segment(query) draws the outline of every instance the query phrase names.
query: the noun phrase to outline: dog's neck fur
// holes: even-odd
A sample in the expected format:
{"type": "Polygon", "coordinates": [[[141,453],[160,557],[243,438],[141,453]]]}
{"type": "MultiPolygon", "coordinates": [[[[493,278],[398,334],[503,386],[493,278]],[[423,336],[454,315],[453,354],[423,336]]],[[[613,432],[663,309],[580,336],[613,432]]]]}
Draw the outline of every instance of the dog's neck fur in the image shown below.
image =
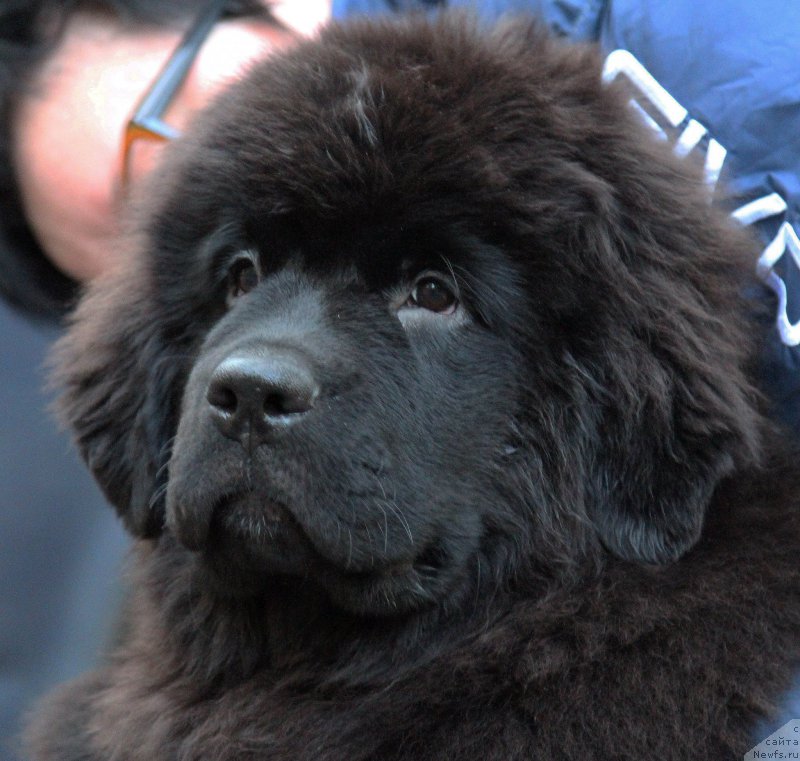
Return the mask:
{"type": "MultiPolygon", "coordinates": [[[[184,677],[201,695],[227,688],[260,672],[269,672],[276,681],[288,680],[298,684],[309,678],[317,684],[374,684],[397,678],[401,671],[412,669],[488,627],[508,610],[517,595],[508,588],[472,591],[461,603],[454,597],[442,604],[395,616],[365,617],[345,612],[333,605],[323,590],[309,580],[275,577],[273,586],[258,594],[235,597],[219,595],[193,553],[176,551],[174,539],[167,535],[154,542],[142,542],[136,551],[143,557],[130,619],[134,624],[128,634],[131,647],[150,650],[155,642],[176,678],[184,677]],[[135,622],[147,622],[146,628],[135,622]],[[152,628],[157,621],[160,631],[152,628]]],[[[545,588],[545,580],[526,581],[529,596],[531,583],[545,588]]]]}
{"type": "MultiPolygon", "coordinates": [[[[676,564],[658,568],[609,559],[588,576],[571,583],[534,586],[520,570],[515,585],[444,615],[439,608],[403,618],[366,620],[338,612],[311,584],[281,584],[260,597],[225,599],[202,584],[195,555],[176,549],[169,536],[139,544],[138,581],[127,636],[108,667],[73,685],[42,714],[29,733],[39,758],[213,758],[241,761],[240,741],[256,749],[246,758],[317,759],[319,746],[330,749],[326,758],[382,758],[383,747],[396,748],[395,759],[420,758],[416,746],[405,747],[405,739],[443,731],[448,750],[473,725],[457,723],[467,705],[482,716],[478,728],[504,726],[518,744],[494,758],[554,757],[551,749],[566,747],[563,757],[579,757],[588,740],[603,742],[595,757],[642,758],[642,747],[653,757],[683,759],[701,746],[715,757],[731,757],[750,746],[752,727],[770,711],[769,701],[788,688],[797,655],[798,524],[796,471],[793,467],[723,484],[715,497],[699,544],[676,564]],[[629,752],[617,752],[630,739],[632,707],[653,712],[678,700],[687,707],[663,726],[642,725],[629,752]],[[211,752],[190,733],[201,724],[223,743],[211,752]],[[566,728],[556,717],[579,716],[587,723],[566,728]],[[81,748],[81,754],[64,755],[62,737],[81,748]],[[115,728],[107,735],[91,735],[96,725],[115,728]],[[718,717],[699,730],[698,715],[718,717]],[[251,737],[253,715],[265,725],[251,737]],[[441,724],[443,706],[456,724],[441,724]],[[597,696],[611,699],[597,712],[597,696]]],[[[475,758],[467,752],[427,757],[475,758]]]]}

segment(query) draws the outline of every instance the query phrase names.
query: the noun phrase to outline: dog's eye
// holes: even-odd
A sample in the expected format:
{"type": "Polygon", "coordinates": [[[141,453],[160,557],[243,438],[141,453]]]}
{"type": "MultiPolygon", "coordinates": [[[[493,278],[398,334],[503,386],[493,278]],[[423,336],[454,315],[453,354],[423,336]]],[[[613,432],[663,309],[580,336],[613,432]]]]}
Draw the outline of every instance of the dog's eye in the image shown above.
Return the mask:
{"type": "Polygon", "coordinates": [[[255,262],[249,256],[239,256],[231,265],[228,272],[228,300],[229,302],[253,290],[258,284],[260,280],[260,276],[255,262]]]}
{"type": "Polygon", "coordinates": [[[437,277],[426,276],[417,281],[408,299],[408,305],[417,307],[441,314],[450,314],[454,312],[459,301],[451,288],[437,277]]]}

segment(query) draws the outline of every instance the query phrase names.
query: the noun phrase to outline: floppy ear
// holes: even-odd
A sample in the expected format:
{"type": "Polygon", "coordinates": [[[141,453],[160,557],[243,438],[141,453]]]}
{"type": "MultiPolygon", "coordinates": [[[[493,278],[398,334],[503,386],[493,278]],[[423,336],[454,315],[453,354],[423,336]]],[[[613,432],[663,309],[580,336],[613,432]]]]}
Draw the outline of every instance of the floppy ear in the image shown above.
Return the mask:
{"type": "Polygon", "coordinates": [[[700,411],[687,409],[686,400],[675,399],[675,420],[657,419],[659,413],[650,414],[651,405],[647,400],[630,420],[609,422],[607,434],[601,437],[596,476],[598,500],[594,501],[594,521],[604,545],[615,555],[625,560],[661,564],[677,560],[699,540],[708,505],[718,482],[733,471],[737,446],[733,434],[720,433],[718,437],[708,428],[703,432],[704,423],[700,411]]]}
{"type": "Polygon", "coordinates": [[[58,404],[60,416],[73,431],[79,450],[109,501],[114,505],[130,531],[138,537],[151,537],[160,533],[163,523],[163,498],[174,405],[174,386],[178,372],[177,362],[165,359],[157,326],[141,273],[120,272],[100,280],[92,286],[72,317],[69,331],[56,347],[53,358],[57,382],[64,388],[58,404]]]}
{"type": "Polygon", "coordinates": [[[676,560],[697,542],[712,495],[719,482],[737,468],[753,464],[760,456],[761,418],[757,408],[758,394],[747,378],[750,340],[744,320],[745,309],[739,290],[745,286],[750,241],[707,212],[705,218],[687,219],[690,236],[674,222],[654,223],[647,231],[611,229],[607,219],[585,227],[583,246],[594,247],[593,260],[608,270],[597,281],[613,283],[600,297],[605,302],[589,366],[584,366],[604,391],[592,400],[593,493],[589,501],[592,519],[606,548],[623,559],[660,564],[676,560]]]}

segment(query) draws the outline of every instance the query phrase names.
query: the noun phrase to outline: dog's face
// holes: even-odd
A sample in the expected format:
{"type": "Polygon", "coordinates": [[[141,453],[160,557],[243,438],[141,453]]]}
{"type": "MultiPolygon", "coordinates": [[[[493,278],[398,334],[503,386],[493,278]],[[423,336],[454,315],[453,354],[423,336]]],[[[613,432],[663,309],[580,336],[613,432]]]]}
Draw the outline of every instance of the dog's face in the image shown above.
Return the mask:
{"type": "MultiPolygon", "coordinates": [[[[170,460],[166,497],[167,525],[188,548],[205,552],[210,563],[230,575],[232,565],[255,580],[277,573],[314,577],[338,602],[353,608],[403,608],[436,599],[463,574],[469,558],[478,553],[487,523],[511,519],[496,512],[505,502],[496,474],[506,458],[520,401],[520,366],[513,342],[488,330],[486,320],[500,320],[499,308],[520,312],[527,308],[521,294],[507,293],[484,305],[502,285],[491,279],[515,280],[513,268],[493,251],[469,250],[453,231],[416,229],[411,220],[395,232],[391,223],[325,231],[323,221],[314,220],[309,227],[272,222],[268,235],[234,235],[232,226],[193,260],[196,277],[209,283],[193,296],[218,315],[196,339],[170,460]]],[[[168,286],[184,293],[186,272],[168,286]]],[[[238,230],[245,230],[251,220],[239,219],[238,230]]]]}
{"type": "Polygon", "coordinates": [[[197,558],[227,594],[263,590],[274,575],[311,581],[344,609],[373,616],[449,604],[534,567],[547,573],[607,554],[648,563],[672,562],[696,542],[710,495],[721,478],[757,454],[757,417],[742,369],[746,352],[735,320],[738,262],[748,245],[711,212],[696,176],[641,134],[616,93],[603,91],[593,55],[559,48],[535,29],[506,29],[484,36],[453,20],[438,24],[337,30],[257,69],[209,110],[177,149],[159,178],[163,186],[148,215],[143,255],[88,296],[62,349],[65,410],[91,467],[135,534],[153,537],[165,530],[197,558]]]}

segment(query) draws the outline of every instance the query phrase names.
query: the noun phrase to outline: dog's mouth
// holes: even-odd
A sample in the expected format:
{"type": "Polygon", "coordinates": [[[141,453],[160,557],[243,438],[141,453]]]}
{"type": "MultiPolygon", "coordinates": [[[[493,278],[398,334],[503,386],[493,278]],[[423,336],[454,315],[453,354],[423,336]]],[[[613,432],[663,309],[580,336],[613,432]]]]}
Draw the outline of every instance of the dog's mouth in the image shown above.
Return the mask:
{"type": "Polygon", "coordinates": [[[226,528],[236,531],[242,531],[250,535],[261,535],[264,531],[268,534],[276,530],[283,524],[295,521],[285,504],[276,500],[258,498],[252,493],[230,497],[218,500],[212,521],[222,524],[226,528]]]}
{"type": "Polygon", "coordinates": [[[284,503],[252,493],[244,493],[218,499],[213,509],[207,540],[202,550],[204,555],[215,568],[221,565],[232,566],[250,574],[263,575],[268,574],[305,575],[316,559],[317,554],[302,528],[284,503]]]}
{"type": "Polygon", "coordinates": [[[414,556],[382,562],[367,570],[351,570],[331,560],[312,541],[290,508],[282,501],[247,492],[222,496],[214,501],[203,545],[188,547],[198,554],[217,579],[220,593],[231,595],[249,594],[265,589],[276,576],[301,578],[312,582],[325,589],[330,597],[342,607],[361,614],[394,614],[432,602],[447,575],[446,562],[438,545],[430,545],[414,556]]]}

